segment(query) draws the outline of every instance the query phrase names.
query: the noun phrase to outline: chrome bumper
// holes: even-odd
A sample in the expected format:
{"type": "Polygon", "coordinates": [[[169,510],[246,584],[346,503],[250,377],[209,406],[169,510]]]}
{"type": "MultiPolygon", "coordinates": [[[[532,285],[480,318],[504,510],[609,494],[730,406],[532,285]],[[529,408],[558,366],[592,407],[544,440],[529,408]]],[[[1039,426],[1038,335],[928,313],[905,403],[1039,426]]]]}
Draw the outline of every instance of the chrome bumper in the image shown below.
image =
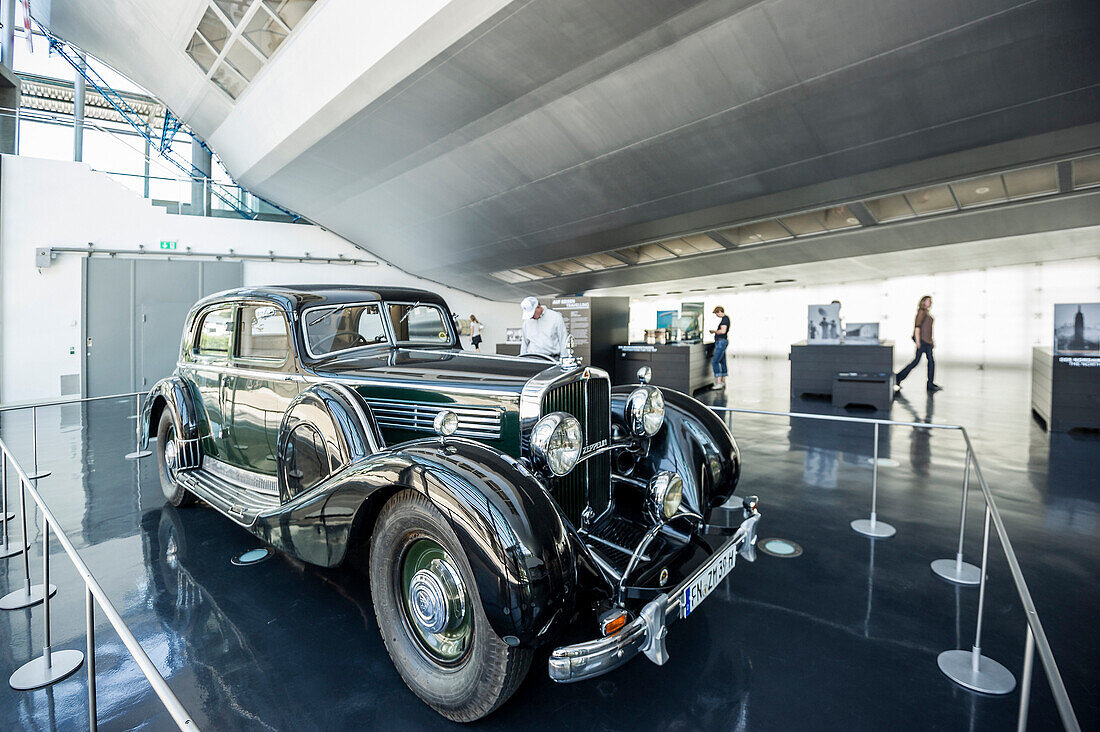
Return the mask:
{"type": "Polygon", "coordinates": [[[755,559],[756,525],[760,517],[760,513],[755,513],[743,521],[732,537],[722,544],[711,557],[669,593],[662,594],[645,605],[638,617],[617,633],[600,639],[557,648],[551,654],[548,665],[550,678],[557,682],[568,683],[596,677],[620,667],[640,652],[659,665],[663,665],[668,659],[665,641],[668,626],[681,616],[681,606],[684,590],[709,569],[731,545],[738,545],[737,553],[751,562],[755,559]]]}

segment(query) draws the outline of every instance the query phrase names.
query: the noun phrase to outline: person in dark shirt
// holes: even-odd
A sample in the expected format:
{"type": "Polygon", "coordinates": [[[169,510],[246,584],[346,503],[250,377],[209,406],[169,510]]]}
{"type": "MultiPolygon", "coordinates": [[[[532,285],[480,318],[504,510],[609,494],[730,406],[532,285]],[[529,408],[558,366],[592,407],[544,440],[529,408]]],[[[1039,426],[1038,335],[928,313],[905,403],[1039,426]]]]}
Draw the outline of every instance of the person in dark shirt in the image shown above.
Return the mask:
{"type": "Polygon", "coordinates": [[[728,336],[731,323],[722,306],[716,306],[712,312],[721,319],[717,328],[709,331],[715,336],[712,366],[715,377],[714,389],[724,389],[728,372],[725,355],[728,344],[728,336]]]}
{"type": "Polygon", "coordinates": [[[933,393],[943,389],[934,383],[935,362],[933,356],[934,341],[933,336],[933,316],[929,313],[932,302],[931,296],[926,295],[920,299],[914,325],[914,329],[912,338],[916,346],[916,353],[914,358],[896,377],[896,386],[899,390],[902,382],[917,365],[923,354],[927,359],[927,391],[933,393]]]}

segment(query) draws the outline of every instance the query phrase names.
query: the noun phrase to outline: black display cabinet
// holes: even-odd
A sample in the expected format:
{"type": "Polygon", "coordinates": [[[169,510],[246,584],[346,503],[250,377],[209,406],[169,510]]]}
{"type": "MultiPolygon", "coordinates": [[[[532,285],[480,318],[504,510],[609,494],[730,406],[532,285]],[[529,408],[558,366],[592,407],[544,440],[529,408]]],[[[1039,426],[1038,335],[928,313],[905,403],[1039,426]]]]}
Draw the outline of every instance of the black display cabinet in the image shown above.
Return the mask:
{"type": "Polygon", "coordinates": [[[1031,408],[1050,432],[1065,432],[1075,429],[1100,429],[1100,356],[1072,355],[1055,354],[1050,347],[1035,347],[1033,351],[1031,375],[1031,408]]]}
{"type": "Polygon", "coordinates": [[[893,374],[893,341],[884,341],[878,344],[855,344],[807,345],[805,340],[792,345],[789,358],[791,365],[791,398],[797,398],[806,395],[832,397],[834,380],[838,374],[851,372],[893,374]]]}

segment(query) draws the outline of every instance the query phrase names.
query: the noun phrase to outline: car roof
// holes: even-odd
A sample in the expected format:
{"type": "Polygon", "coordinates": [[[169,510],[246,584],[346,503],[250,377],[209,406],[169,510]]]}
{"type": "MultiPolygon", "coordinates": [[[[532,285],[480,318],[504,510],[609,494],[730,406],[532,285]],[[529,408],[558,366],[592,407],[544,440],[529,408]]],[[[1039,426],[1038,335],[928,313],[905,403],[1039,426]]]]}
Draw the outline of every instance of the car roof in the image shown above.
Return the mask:
{"type": "Polygon", "coordinates": [[[375,300],[414,302],[439,305],[446,309],[446,302],[437,294],[429,291],[412,288],[327,284],[294,284],[236,288],[211,295],[196,303],[195,310],[211,304],[257,298],[277,301],[289,310],[298,311],[308,307],[375,300]]]}

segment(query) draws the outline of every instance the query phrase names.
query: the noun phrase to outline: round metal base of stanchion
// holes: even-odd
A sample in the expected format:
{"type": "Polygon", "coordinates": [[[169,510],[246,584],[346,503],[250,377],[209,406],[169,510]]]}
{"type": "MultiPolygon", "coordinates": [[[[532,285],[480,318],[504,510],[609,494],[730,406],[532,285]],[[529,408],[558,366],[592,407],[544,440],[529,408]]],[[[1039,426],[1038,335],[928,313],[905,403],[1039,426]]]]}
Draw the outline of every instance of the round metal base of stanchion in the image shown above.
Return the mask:
{"type": "Polygon", "coordinates": [[[938,664],[941,671],[954,682],[970,690],[993,695],[1003,695],[1012,692],[1016,685],[1014,675],[1001,664],[985,656],[979,656],[979,669],[975,672],[972,665],[973,655],[971,651],[959,650],[947,650],[938,655],[938,664]]]}
{"type": "MultiPolygon", "coordinates": [[[[28,607],[39,603],[43,601],[43,585],[38,584],[30,586],[28,594],[25,588],[18,589],[0,598],[0,610],[13,610],[28,607]]],[[[52,598],[57,593],[57,587],[51,584],[49,589],[49,593],[52,598]]]]}
{"type": "Polygon", "coordinates": [[[44,478],[49,476],[52,474],[51,471],[37,471],[27,476],[28,480],[36,480],[44,478]]]}
{"type": "Polygon", "coordinates": [[[0,544],[0,559],[9,558],[20,555],[29,547],[25,545],[22,547],[12,541],[7,544],[0,544]]]}
{"type": "Polygon", "coordinates": [[[71,675],[82,666],[84,659],[84,653],[76,650],[60,650],[51,652],[49,665],[46,664],[44,655],[29,661],[14,672],[8,682],[13,690],[31,690],[41,688],[57,682],[71,675]]]}
{"type": "Polygon", "coordinates": [[[944,579],[955,584],[970,586],[979,585],[981,572],[979,567],[966,562],[959,563],[952,559],[939,559],[931,562],[931,568],[934,573],[944,579]]]}
{"type": "Polygon", "coordinates": [[[859,519],[851,522],[851,528],[858,533],[874,538],[886,538],[894,536],[897,530],[892,526],[882,521],[871,522],[869,519],[859,519]]]}
{"type": "Polygon", "coordinates": [[[145,458],[151,456],[152,452],[148,450],[139,450],[126,454],[124,459],[131,460],[136,460],[145,458]]]}

